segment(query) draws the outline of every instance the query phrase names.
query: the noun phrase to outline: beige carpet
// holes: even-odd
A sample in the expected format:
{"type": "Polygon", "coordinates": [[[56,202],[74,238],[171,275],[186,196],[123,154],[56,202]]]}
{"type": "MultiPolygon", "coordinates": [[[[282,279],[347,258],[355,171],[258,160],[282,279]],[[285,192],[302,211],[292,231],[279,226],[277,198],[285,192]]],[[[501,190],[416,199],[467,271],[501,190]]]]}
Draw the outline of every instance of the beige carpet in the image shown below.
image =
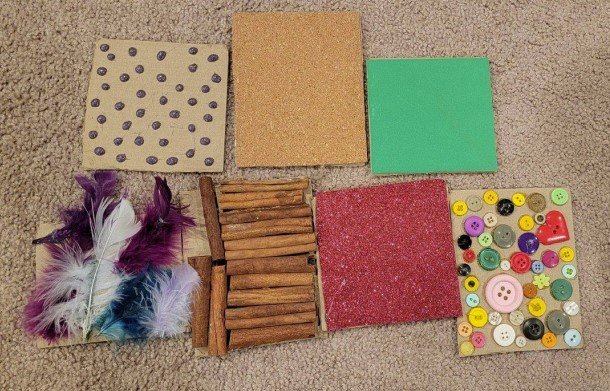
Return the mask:
{"type": "MultiPolygon", "coordinates": [[[[77,389],[291,389],[550,389],[557,390],[610,389],[610,81],[610,3],[606,0],[589,1],[577,6],[571,1],[448,1],[436,4],[426,1],[285,1],[160,0],[156,1],[0,0],[0,157],[0,246],[0,389],[72,390],[77,389]],[[88,74],[95,40],[100,37],[185,42],[231,43],[231,14],[236,11],[301,10],[336,10],[342,8],[362,11],[365,57],[488,56],[491,61],[499,163],[498,174],[472,175],[442,175],[454,189],[469,188],[566,185],[572,190],[580,274],[585,343],[583,350],[524,353],[460,359],[456,355],[453,319],[339,332],[327,339],[245,350],[225,357],[194,360],[188,339],[149,342],[145,347],[129,346],[117,350],[109,344],[38,351],[19,328],[21,310],[34,274],[34,248],[29,244],[38,221],[52,221],[58,206],[76,203],[81,196],[71,177],[79,170],[81,159],[80,141],[88,74]]],[[[372,178],[368,168],[237,169],[233,163],[233,113],[228,114],[226,172],[214,178],[233,177],[263,178],[286,175],[310,175],[317,190],[423,178],[419,176],[372,178]]],[[[120,173],[137,204],[153,189],[151,173],[120,173]]],[[[197,175],[169,175],[174,189],[193,188],[197,175]]]]}

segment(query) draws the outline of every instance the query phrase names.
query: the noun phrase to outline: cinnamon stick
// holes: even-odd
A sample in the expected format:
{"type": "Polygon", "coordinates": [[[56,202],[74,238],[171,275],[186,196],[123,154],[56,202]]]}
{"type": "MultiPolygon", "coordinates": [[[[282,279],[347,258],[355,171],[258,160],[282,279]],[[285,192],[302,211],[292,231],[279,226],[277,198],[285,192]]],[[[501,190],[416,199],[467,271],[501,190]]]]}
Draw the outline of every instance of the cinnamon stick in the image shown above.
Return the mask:
{"type": "Polygon", "coordinates": [[[242,250],[262,249],[293,246],[314,243],[315,243],[315,234],[311,233],[306,233],[304,234],[278,235],[255,238],[250,238],[228,241],[223,242],[227,251],[242,250]]]}
{"type": "Polygon", "coordinates": [[[238,210],[220,213],[220,223],[225,224],[232,224],[254,222],[264,220],[281,219],[286,218],[305,217],[312,216],[311,206],[305,204],[294,206],[286,206],[271,208],[256,210],[245,210],[247,211],[238,210]]]}
{"type": "Polygon", "coordinates": [[[262,228],[266,228],[278,226],[301,226],[312,227],[312,219],[308,217],[299,217],[297,218],[287,218],[267,220],[252,222],[248,223],[230,224],[222,225],[222,231],[223,235],[226,233],[233,233],[247,231],[254,229],[262,228]]]}
{"type": "Polygon", "coordinates": [[[212,267],[211,286],[210,313],[210,322],[208,355],[222,355],[226,353],[227,349],[227,332],[225,326],[224,312],[227,306],[227,287],[225,265],[216,265],[212,267]]]}
{"type": "Polygon", "coordinates": [[[315,336],[316,330],[315,322],[309,323],[266,327],[250,329],[235,330],[231,332],[231,336],[229,349],[234,349],[273,343],[310,338],[315,336]]]}
{"type": "Polygon", "coordinates": [[[225,322],[226,330],[245,329],[292,324],[297,324],[316,321],[317,317],[315,310],[308,312],[279,315],[267,317],[243,319],[227,319],[225,322]]]}
{"type": "Polygon", "coordinates": [[[211,269],[211,257],[207,256],[188,257],[188,262],[197,272],[201,280],[200,288],[194,293],[192,303],[192,319],[191,323],[192,331],[192,344],[193,348],[199,348],[208,346],[209,317],[210,315],[210,291],[211,269]]]}
{"type": "Polygon", "coordinates": [[[306,190],[309,186],[309,180],[306,178],[292,181],[288,181],[284,183],[273,184],[257,183],[253,183],[221,184],[219,189],[221,193],[255,192],[273,191],[292,190],[306,190]]]}
{"type": "Polygon", "coordinates": [[[256,180],[236,179],[230,180],[226,179],[221,181],[221,185],[269,185],[288,184],[296,182],[308,178],[294,178],[290,179],[278,179],[256,180]]]}
{"type": "Polygon", "coordinates": [[[254,306],[231,308],[227,308],[225,311],[225,316],[226,320],[269,317],[279,315],[315,311],[316,307],[315,302],[308,302],[304,303],[299,303],[279,304],[254,306]]]}
{"type": "Polygon", "coordinates": [[[315,243],[310,243],[308,244],[302,244],[291,246],[260,249],[239,250],[233,251],[225,251],[225,258],[228,260],[244,259],[290,255],[313,252],[317,248],[315,243]]]}
{"type": "MultiPolygon", "coordinates": [[[[222,239],[226,241],[253,238],[257,238],[266,236],[284,234],[307,233],[312,233],[314,229],[310,226],[288,225],[277,225],[279,226],[266,227],[236,232],[222,233],[222,239]]],[[[269,220],[273,222],[278,220],[269,220]]]]}
{"type": "Polygon", "coordinates": [[[276,273],[274,274],[254,274],[238,275],[231,277],[230,284],[230,290],[243,289],[263,288],[278,287],[297,286],[314,285],[313,273],[276,273]]]}
{"type": "Polygon", "coordinates": [[[256,305],[309,302],[314,301],[314,286],[294,286],[292,287],[269,288],[257,289],[252,289],[229,291],[227,301],[229,307],[256,305]]]}
{"type": "Polygon", "coordinates": [[[303,203],[303,194],[299,195],[286,197],[267,198],[244,201],[219,202],[219,208],[223,210],[248,209],[256,208],[271,207],[283,206],[290,205],[298,205],[303,203]]]}
{"type": "Polygon", "coordinates": [[[276,257],[252,259],[234,260],[227,261],[227,274],[233,276],[233,275],[250,274],[281,273],[294,273],[311,272],[315,271],[315,266],[308,262],[309,257],[305,255],[303,256],[294,256],[276,257]]]}
{"type": "Polygon", "coordinates": [[[222,240],[215,195],[212,178],[208,176],[201,176],[199,182],[205,223],[211,254],[213,260],[221,260],[225,258],[224,253],[224,249],[222,240]]]}
{"type": "Polygon", "coordinates": [[[229,202],[236,202],[257,200],[271,198],[276,198],[298,196],[303,196],[304,193],[303,190],[294,190],[290,191],[261,192],[234,193],[220,194],[218,197],[218,203],[229,202]]]}

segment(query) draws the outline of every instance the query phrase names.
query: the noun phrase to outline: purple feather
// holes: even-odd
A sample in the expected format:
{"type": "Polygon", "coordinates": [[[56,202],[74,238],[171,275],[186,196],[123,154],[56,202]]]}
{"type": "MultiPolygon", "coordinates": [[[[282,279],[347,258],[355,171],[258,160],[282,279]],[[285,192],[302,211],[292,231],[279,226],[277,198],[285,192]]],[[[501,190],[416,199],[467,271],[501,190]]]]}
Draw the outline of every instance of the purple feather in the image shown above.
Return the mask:
{"type": "MultiPolygon", "coordinates": [[[[74,178],[77,182],[85,191],[84,199],[81,207],[69,208],[60,211],[60,217],[63,223],[63,227],[55,230],[47,236],[34,240],[32,244],[51,243],[60,243],[69,240],[77,244],[83,251],[87,251],[91,249],[93,244],[92,239],[91,228],[89,219],[93,211],[97,210],[101,202],[105,197],[109,197],[114,191],[117,183],[117,175],[115,171],[97,171],[93,173],[93,179],[79,175],[74,178]]],[[[117,204],[113,203],[106,209],[106,214],[110,214],[117,204]]]]}
{"type": "Polygon", "coordinates": [[[154,191],[152,204],[147,205],[145,214],[142,220],[142,229],[132,237],[129,244],[122,252],[116,265],[119,270],[131,274],[138,274],[150,267],[159,268],[170,266],[177,263],[181,245],[181,233],[183,228],[194,226],[194,219],[181,214],[181,209],[172,203],[172,194],[165,179],[155,177],[156,182],[154,191]]]}

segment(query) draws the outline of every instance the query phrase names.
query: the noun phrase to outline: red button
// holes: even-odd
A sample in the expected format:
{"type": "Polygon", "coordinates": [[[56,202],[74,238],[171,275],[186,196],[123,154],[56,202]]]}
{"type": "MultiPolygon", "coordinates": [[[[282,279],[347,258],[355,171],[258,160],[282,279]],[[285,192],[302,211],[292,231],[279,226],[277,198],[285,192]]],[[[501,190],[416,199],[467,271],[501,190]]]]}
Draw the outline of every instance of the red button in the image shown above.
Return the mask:
{"type": "Polygon", "coordinates": [[[463,253],[463,257],[465,261],[470,263],[474,261],[476,257],[476,255],[475,253],[471,248],[463,253]]]}
{"type": "Polygon", "coordinates": [[[531,267],[531,258],[526,254],[522,252],[517,252],[512,255],[510,261],[511,263],[511,267],[515,272],[523,274],[529,271],[531,267]]]}

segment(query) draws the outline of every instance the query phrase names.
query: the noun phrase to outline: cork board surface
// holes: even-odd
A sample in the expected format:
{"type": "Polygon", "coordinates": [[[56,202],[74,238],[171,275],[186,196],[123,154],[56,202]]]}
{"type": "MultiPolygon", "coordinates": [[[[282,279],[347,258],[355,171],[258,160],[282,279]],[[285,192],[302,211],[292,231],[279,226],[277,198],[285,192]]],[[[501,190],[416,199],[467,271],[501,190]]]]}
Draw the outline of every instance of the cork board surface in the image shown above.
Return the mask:
{"type": "Polygon", "coordinates": [[[83,169],[110,169],[167,172],[223,172],[228,70],[228,52],[224,45],[185,44],[175,43],[100,39],[95,46],[86,104],[86,111],[83,132],[83,169]]]}
{"type": "MultiPolygon", "coordinates": [[[[579,258],[575,243],[570,190],[565,188],[570,198],[565,205],[560,206],[553,203],[550,196],[554,188],[521,188],[519,189],[493,189],[498,195],[498,200],[506,199],[511,200],[515,193],[521,193],[526,196],[536,193],[543,195],[547,205],[541,213],[545,215],[551,211],[559,211],[565,218],[569,235],[569,240],[549,245],[540,244],[536,252],[530,255],[532,261],[540,260],[544,251],[551,250],[560,255],[560,248],[569,247],[575,251],[575,258],[567,263],[561,259],[556,267],[544,267],[542,273],[549,277],[551,283],[558,279],[565,279],[561,270],[568,264],[576,268],[576,276],[568,280],[574,290],[568,301],[575,301],[580,307],[580,298],[578,280],[579,258]]],[[[470,216],[476,215],[482,217],[487,213],[494,213],[497,217],[497,225],[492,228],[485,227],[485,232],[492,233],[501,223],[510,226],[516,234],[516,242],[507,249],[500,248],[495,241],[490,247],[499,252],[502,260],[510,261],[512,254],[520,251],[518,240],[521,235],[527,232],[536,234],[540,225],[536,223],[527,231],[521,229],[518,222],[521,216],[525,215],[534,218],[536,213],[529,208],[527,201],[523,206],[514,206],[514,212],[506,217],[498,213],[496,204],[490,205],[482,201],[482,209],[475,212],[471,210],[461,216],[457,216],[453,210],[451,211],[455,253],[457,266],[466,263],[463,255],[465,251],[457,246],[457,237],[465,234],[464,221],[470,216]]],[[[494,276],[501,274],[507,274],[517,279],[520,284],[532,283],[535,276],[540,275],[530,270],[525,273],[517,273],[512,269],[504,270],[500,267],[492,271],[483,270],[476,259],[470,264],[472,270],[471,275],[477,276],[480,286],[473,292],[466,291],[464,282],[467,277],[459,276],[461,303],[464,315],[456,320],[457,348],[460,357],[466,356],[460,349],[462,343],[471,340],[472,336],[461,336],[457,325],[468,321],[468,315],[472,308],[467,304],[466,296],[474,292],[480,299],[478,307],[482,307],[488,314],[494,311],[486,301],[485,289],[488,281],[494,276]]],[[[574,349],[566,344],[563,335],[556,335],[557,343],[550,348],[543,345],[542,340],[533,340],[527,339],[524,347],[517,346],[517,338],[524,335],[522,325],[514,324],[510,319],[510,313],[501,313],[501,324],[506,324],[514,329],[516,336],[515,341],[505,348],[496,343],[493,336],[494,326],[488,320],[483,327],[473,327],[473,331],[483,333],[486,340],[484,347],[474,349],[473,355],[555,349],[574,349]]],[[[536,298],[542,299],[546,305],[546,311],[538,317],[544,325],[545,333],[549,331],[547,317],[552,310],[562,310],[565,302],[554,299],[550,292],[550,286],[537,290],[536,298]]],[[[483,200],[485,192],[490,189],[481,189],[477,190],[455,190],[450,192],[450,202],[452,207],[458,201],[465,201],[471,196],[476,196],[483,200]]],[[[525,296],[517,310],[522,312],[525,320],[536,317],[529,312],[528,305],[532,299],[525,296]]],[[[569,316],[570,329],[576,329],[582,334],[582,324],[580,310],[576,316],[569,316]]],[[[474,236],[471,248],[477,256],[483,248],[474,236]]],[[[575,348],[583,348],[582,342],[575,348]]]]}
{"type": "Polygon", "coordinates": [[[271,13],[236,13],[233,17],[233,75],[235,87],[236,123],[236,161],[238,167],[269,166],[298,166],[364,164],[367,160],[367,147],[364,112],[362,48],[360,14],[356,12],[275,12],[271,13]]]}

